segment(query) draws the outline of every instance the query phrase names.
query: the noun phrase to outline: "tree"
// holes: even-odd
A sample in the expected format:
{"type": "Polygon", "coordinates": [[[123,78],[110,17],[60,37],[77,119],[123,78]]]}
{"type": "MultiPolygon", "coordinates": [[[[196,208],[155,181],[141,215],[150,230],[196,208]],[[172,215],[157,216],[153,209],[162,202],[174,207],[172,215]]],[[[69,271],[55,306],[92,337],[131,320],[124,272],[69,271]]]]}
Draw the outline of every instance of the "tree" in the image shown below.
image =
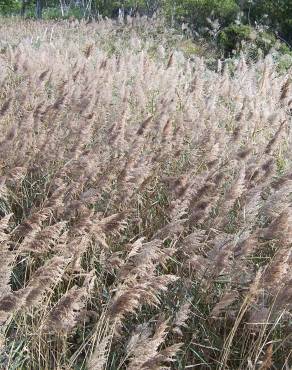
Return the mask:
{"type": "Polygon", "coordinates": [[[36,0],[36,17],[37,19],[41,19],[42,17],[42,11],[43,5],[42,0],[36,0]]]}
{"type": "Polygon", "coordinates": [[[242,6],[242,8],[247,15],[248,12],[250,21],[269,26],[273,31],[278,32],[280,36],[291,43],[292,41],[292,0],[246,0],[242,6]]]}
{"type": "Polygon", "coordinates": [[[0,14],[8,15],[9,14],[13,12],[18,12],[19,10],[19,4],[17,0],[0,0],[0,14]]]}
{"type": "Polygon", "coordinates": [[[199,30],[210,25],[210,20],[218,20],[221,26],[226,26],[235,20],[237,15],[240,10],[239,6],[236,2],[236,0],[186,0],[182,1],[178,0],[165,0],[164,7],[167,14],[177,20],[186,22],[194,29],[199,30]]]}
{"type": "Polygon", "coordinates": [[[28,1],[26,0],[22,0],[21,5],[20,15],[23,17],[24,17],[26,9],[27,3],[28,5],[28,1]]]}

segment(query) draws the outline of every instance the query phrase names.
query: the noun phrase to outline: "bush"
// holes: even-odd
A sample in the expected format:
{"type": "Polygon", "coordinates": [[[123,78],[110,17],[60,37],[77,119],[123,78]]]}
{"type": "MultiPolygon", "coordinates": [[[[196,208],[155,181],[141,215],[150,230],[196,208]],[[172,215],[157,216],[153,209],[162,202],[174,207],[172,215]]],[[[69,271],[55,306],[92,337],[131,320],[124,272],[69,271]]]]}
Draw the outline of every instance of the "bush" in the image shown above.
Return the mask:
{"type": "Polygon", "coordinates": [[[183,2],[175,0],[169,0],[165,6],[165,10],[168,17],[173,15],[176,19],[185,21],[192,27],[198,30],[203,28],[209,25],[208,18],[216,19],[224,26],[235,20],[238,13],[240,9],[234,0],[224,0],[220,1],[214,0],[187,0],[183,2]]]}
{"type": "Polygon", "coordinates": [[[252,27],[245,25],[239,25],[233,24],[229,26],[224,28],[220,33],[218,37],[218,44],[227,54],[232,52],[233,50],[237,50],[240,48],[243,41],[247,41],[252,39],[253,30],[252,27]]]}
{"type": "Polygon", "coordinates": [[[124,9],[125,11],[130,13],[131,10],[139,13],[140,14],[144,14],[151,15],[159,8],[160,4],[160,0],[108,0],[110,1],[97,0],[96,3],[97,10],[104,16],[111,17],[117,17],[120,9],[124,9]]]}
{"type": "Polygon", "coordinates": [[[43,19],[50,20],[63,18],[64,19],[73,18],[78,19],[82,19],[86,14],[85,9],[84,9],[80,7],[73,7],[69,9],[62,15],[61,9],[56,7],[51,7],[53,8],[48,8],[44,10],[43,15],[43,19]]]}
{"type": "Polygon", "coordinates": [[[252,3],[246,2],[243,7],[246,14],[249,14],[249,21],[267,25],[273,30],[279,32],[279,34],[289,42],[292,42],[292,20],[291,16],[292,12],[292,0],[257,0],[252,3]]]}
{"type": "Polygon", "coordinates": [[[20,3],[16,0],[0,0],[0,14],[7,15],[13,13],[18,12],[20,8],[20,3]]]}
{"type": "Polygon", "coordinates": [[[263,29],[257,30],[253,27],[246,25],[242,25],[232,24],[226,27],[219,33],[218,38],[218,47],[224,51],[225,55],[229,55],[230,53],[242,50],[243,45],[246,44],[245,48],[249,55],[255,58],[259,57],[260,54],[267,55],[272,49],[276,49],[280,54],[288,54],[292,52],[288,45],[281,41],[277,39],[275,35],[271,32],[267,31],[263,29]]]}
{"type": "Polygon", "coordinates": [[[292,52],[282,55],[280,55],[278,59],[278,70],[280,73],[284,73],[288,71],[288,70],[292,68],[292,52]]]}

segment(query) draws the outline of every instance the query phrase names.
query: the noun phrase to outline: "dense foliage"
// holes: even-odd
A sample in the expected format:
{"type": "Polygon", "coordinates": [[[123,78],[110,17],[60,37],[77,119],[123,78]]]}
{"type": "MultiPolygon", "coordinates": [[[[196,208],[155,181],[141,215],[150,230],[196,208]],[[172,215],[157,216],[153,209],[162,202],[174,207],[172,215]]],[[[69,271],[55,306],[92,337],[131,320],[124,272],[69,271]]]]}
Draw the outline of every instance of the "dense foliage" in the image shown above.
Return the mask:
{"type": "Polygon", "coordinates": [[[244,7],[246,14],[249,14],[250,20],[252,22],[261,22],[270,26],[274,30],[279,32],[284,38],[290,42],[292,41],[292,0],[255,0],[249,5],[250,1],[244,7]]]}
{"type": "Polygon", "coordinates": [[[224,0],[220,1],[214,0],[187,0],[183,1],[173,0],[169,0],[164,3],[164,8],[168,14],[172,14],[175,18],[183,20],[189,24],[197,29],[208,25],[208,20],[215,19],[223,26],[227,25],[235,20],[240,10],[240,8],[237,3],[233,0],[224,0]]]}
{"type": "Polygon", "coordinates": [[[13,12],[17,12],[19,9],[19,2],[16,0],[0,0],[0,14],[5,14],[3,15],[10,14],[13,12]]]}

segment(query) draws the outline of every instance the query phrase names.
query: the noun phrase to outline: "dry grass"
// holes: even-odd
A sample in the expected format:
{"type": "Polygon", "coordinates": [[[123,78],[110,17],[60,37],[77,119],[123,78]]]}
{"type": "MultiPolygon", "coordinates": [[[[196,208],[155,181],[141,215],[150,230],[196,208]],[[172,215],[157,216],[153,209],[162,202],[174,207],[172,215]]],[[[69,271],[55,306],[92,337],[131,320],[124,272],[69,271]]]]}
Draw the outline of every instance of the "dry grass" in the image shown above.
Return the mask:
{"type": "Polygon", "coordinates": [[[271,56],[252,65],[246,64],[244,57],[222,71],[210,71],[201,57],[188,60],[175,46],[181,38],[158,21],[146,21],[142,19],[121,26],[108,21],[96,23],[44,23],[1,20],[0,91],[0,145],[1,159],[0,198],[1,286],[0,307],[1,329],[1,368],[16,369],[210,369],[288,369],[291,364],[291,318],[292,286],[291,273],[292,211],[291,132],[292,84],[287,75],[279,75],[271,56]]]}

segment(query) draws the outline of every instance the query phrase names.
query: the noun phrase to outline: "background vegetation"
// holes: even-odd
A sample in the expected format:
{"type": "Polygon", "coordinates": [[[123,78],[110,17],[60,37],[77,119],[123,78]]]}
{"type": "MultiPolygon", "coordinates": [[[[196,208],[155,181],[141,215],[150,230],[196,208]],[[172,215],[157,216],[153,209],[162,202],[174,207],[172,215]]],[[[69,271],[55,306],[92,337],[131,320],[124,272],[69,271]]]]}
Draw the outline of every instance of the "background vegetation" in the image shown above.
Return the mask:
{"type": "Polygon", "coordinates": [[[281,44],[282,52],[287,53],[291,50],[292,34],[292,0],[196,0],[34,0],[0,0],[0,14],[20,14],[26,17],[33,17],[49,19],[66,18],[95,18],[99,16],[114,18],[137,14],[151,16],[155,13],[163,14],[172,26],[182,25],[194,36],[201,36],[210,41],[227,56],[234,50],[240,50],[244,43],[256,40],[255,45],[266,53],[275,45],[281,44]]]}

